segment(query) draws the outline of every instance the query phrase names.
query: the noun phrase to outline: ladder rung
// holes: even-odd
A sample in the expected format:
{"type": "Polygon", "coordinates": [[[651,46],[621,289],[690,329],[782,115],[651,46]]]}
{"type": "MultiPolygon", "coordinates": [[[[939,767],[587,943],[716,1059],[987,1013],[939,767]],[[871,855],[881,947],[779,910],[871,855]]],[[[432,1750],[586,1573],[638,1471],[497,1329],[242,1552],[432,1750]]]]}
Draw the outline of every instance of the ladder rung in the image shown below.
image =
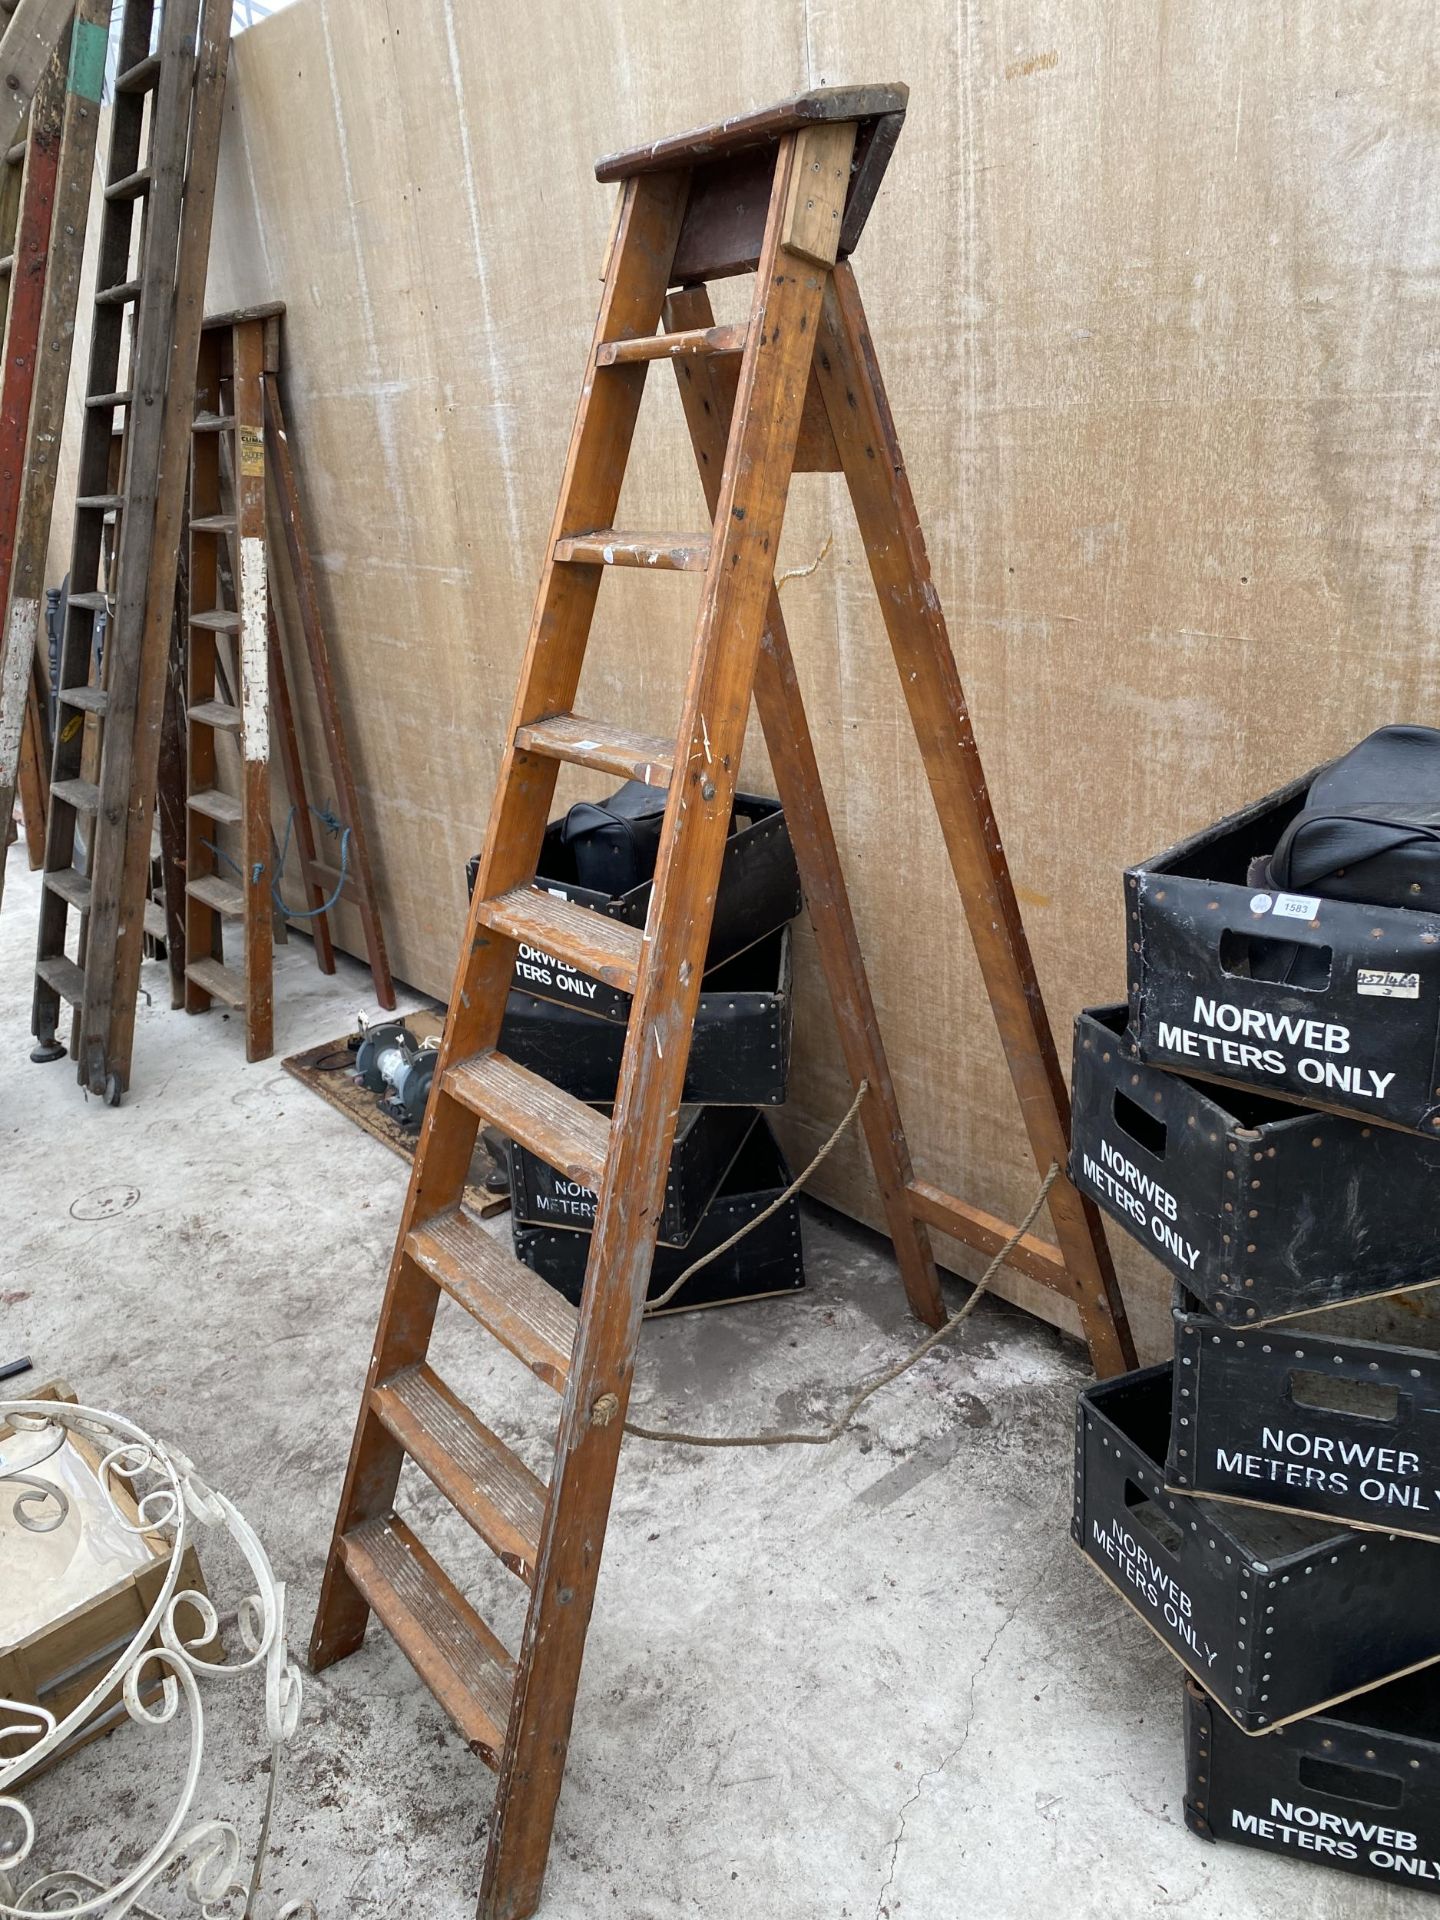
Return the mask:
{"type": "Polygon", "coordinates": [[[223,534],[234,532],[237,522],[234,515],[218,514],[192,518],[189,524],[192,532],[223,534]]]}
{"type": "Polygon", "coordinates": [[[406,1235],[405,1255],[556,1393],[564,1391],[578,1325],[578,1313],[568,1301],[510,1253],[501,1242],[463,1212],[454,1210],[436,1215],[406,1235]]]}
{"type": "Polygon", "coordinates": [[[51,794],[71,807],[78,813],[92,816],[98,813],[100,799],[98,786],[82,779],[78,778],[51,782],[51,794]]]}
{"type": "Polygon", "coordinates": [[[60,690],[59,698],[62,703],[74,709],[104,715],[108,706],[108,693],[105,689],[91,686],[79,686],[60,690]]]}
{"type": "Polygon", "coordinates": [[[609,1144],[609,1124],[602,1115],[545,1079],[492,1050],[456,1064],[445,1073],[444,1086],[452,1096],[510,1138],[518,1141],[565,1177],[598,1193],[602,1190],[609,1144]]]}
{"type": "Polygon", "coordinates": [[[220,432],[229,430],[235,426],[235,417],[206,411],[196,414],[192,426],[194,432],[220,432]]]}
{"type": "Polygon", "coordinates": [[[218,700],[209,700],[187,708],[187,716],[190,721],[218,730],[237,733],[241,730],[242,718],[239,708],[218,700]]]}
{"type": "Polygon", "coordinates": [[[38,977],[63,999],[77,1007],[83,1004],[85,992],[85,975],[80,967],[63,955],[39,957],[35,966],[38,977]]]}
{"type": "Polygon", "coordinates": [[[139,298],[142,283],[138,278],[100,290],[95,295],[95,305],[121,305],[139,298]]]}
{"type": "Polygon", "coordinates": [[[190,794],[187,798],[187,804],[190,809],[221,824],[233,825],[240,824],[242,817],[242,807],[237,799],[221,790],[209,789],[190,794]]]}
{"type": "Polygon", "coordinates": [[[405,1524],[393,1515],[367,1522],[339,1540],[339,1551],[347,1574],[471,1746],[493,1768],[498,1768],[505,1741],[515,1672],[511,1656],[405,1524]]]}
{"type": "Polygon", "coordinates": [[[639,928],[560,896],[523,886],[477,906],[479,923],[564,960],[621,992],[634,994],[645,941],[639,928]]]}
{"type": "Polygon", "coordinates": [[[139,93],[149,90],[158,76],[161,64],[160,55],[151,54],[120,74],[115,81],[115,90],[117,94],[139,93]]]}
{"type": "Polygon", "coordinates": [[[588,766],[627,780],[637,780],[658,788],[668,788],[674,763],[674,745],[664,740],[571,713],[565,713],[518,728],[515,738],[515,748],[573,764],[588,766]]]}
{"type": "Polygon", "coordinates": [[[748,323],[739,323],[653,335],[634,339],[602,343],[596,353],[596,365],[606,366],[690,355],[710,355],[731,354],[743,351],[748,333],[748,323]]]}
{"type": "Polygon", "coordinates": [[[387,1429],[508,1568],[529,1584],[533,1583],[546,1507],[547,1488],[447,1386],[427,1365],[411,1367],[372,1392],[372,1406],[387,1429]]]}
{"type": "Polygon", "coordinates": [[[239,885],[217,874],[203,876],[186,882],[185,893],[216,912],[229,915],[241,915],[244,909],[244,896],[239,885]]]}
{"type": "Polygon", "coordinates": [[[144,933],[154,940],[165,940],[168,935],[168,927],[164,908],[162,904],[152,899],[146,899],[143,910],[144,933]]]}
{"type": "Polygon", "coordinates": [[[78,509],[107,513],[123,509],[125,495],[117,493],[108,493],[89,496],[81,496],[77,498],[76,505],[78,509]]]}
{"type": "Polygon", "coordinates": [[[189,620],[190,626],[220,633],[238,634],[240,627],[240,617],[237,611],[221,608],[217,608],[198,613],[191,613],[189,620]]]}
{"type": "Polygon", "coordinates": [[[712,542],[709,534],[639,533],[601,529],[559,539],[554,547],[554,559],[559,563],[598,564],[666,571],[706,571],[712,542]]]}
{"type": "Polygon", "coordinates": [[[112,409],[128,405],[132,397],[131,390],[117,390],[111,392],[88,396],[85,402],[86,408],[91,410],[112,409]]]}
{"type": "Polygon", "coordinates": [[[68,598],[68,606],[99,612],[109,610],[109,596],[102,591],[71,593],[68,598]]]}
{"type": "Polygon", "coordinates": [[[88,912],[91,893],[91,880],[70,867],[46,873],[43,877],[46,888],[67,901],[70,906],[81,912],[88,912]]]}
{"type": "Polygon", "coordinates": [[[185,970],[186,977],[214,998],[221,1000],[233,1008],[242,1009],[246,1003],[246,991],[244,977],[210,956],[188,961],[185,970]]]}
{"type": "Polygon", "coordinates": [[[148,193],[152,179],[152,169],[146,166],[111,183],[104,189],[107,202],[134,200],[148,193]]]}

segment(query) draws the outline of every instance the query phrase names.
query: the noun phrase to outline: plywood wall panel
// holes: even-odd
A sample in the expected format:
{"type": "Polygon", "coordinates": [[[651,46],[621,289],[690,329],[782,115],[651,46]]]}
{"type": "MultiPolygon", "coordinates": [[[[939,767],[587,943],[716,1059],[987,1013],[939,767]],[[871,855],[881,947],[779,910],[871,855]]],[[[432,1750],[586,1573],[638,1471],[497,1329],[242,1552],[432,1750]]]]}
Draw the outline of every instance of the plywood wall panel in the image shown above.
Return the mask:
{"type": "MultiPolygon", "coordinates": [[[[589,173],[596,153],[826,81],[906,79],[912,108],[857,263],[1043,983],[1064,1050],[1074,1009],[1123,991],[1119,868],[1390,720],[1440,711],[1434,530],[1439,116],[1433,12],[1398,1],[1136,6],[1098,0],[924,0],[884,9],[856,0],[468,7],[455,0],[302,0],[236,42],[210,299],[287,301],[291,413],[397,973],[443,994],[462,926],[462,865],[482,829],[591,324],[612,198],[589,173]]],[[[793,495],[780,566],[820,565],[782,591],[919,1167],[1000,1213],[1022,1211],[1034,1180],[842,487],[813,476],[793,495]]],[[[638,726],[670,730],[694,612],[694,581],[608,581],[582,697],[638,726]]],[[[701,524],[679,407],[660,370],[624,508],[632,524],[701,524]]],[[[802,935],[792,1147],[813,1147],[848,1100],[807,936],[802,935]]],[[[1134,1312],[1153,1345],[1165,1335],[1159,1271],[1116,1237],[1134,1312]]],[[[821,1192],[873,1219],[862,1156],[850,1145],[828,1162],[821,1192]]],[[[745,775],[766,779],[757,741],[745,775]]]]}

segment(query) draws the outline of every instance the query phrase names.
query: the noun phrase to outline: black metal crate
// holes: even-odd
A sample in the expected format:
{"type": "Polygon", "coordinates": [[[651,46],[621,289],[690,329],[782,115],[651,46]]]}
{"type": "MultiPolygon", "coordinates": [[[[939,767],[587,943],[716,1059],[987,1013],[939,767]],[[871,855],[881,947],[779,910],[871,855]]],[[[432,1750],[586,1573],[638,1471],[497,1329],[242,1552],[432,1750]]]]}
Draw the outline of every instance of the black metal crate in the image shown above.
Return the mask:
{"type": "Polygon", "coordinates": [[[1440,1675],[1431,1668],[1361,1695],[1339,1707],[1254,1740],[1241,1734],[1192,1679],[1185,1687],[1186,1825],[1208,1841],[1226,1840],[1417,1890],[1440,1891],[1440,1675]]]}
{"type": "Polygon", "coordinates": [[[1170,1486],[1192,1493],[1339,1520],[1349,1525],[1440,1541],[1440,1291],[1432,1288],[1304,1316],[1277,1328],[1241,1332],[1223,1326],[1177,1289],[1174,1420],[1166,1474],[1170,1486]]]}
{"type": "Polygon", "coordinates": [[[1171,1418],[1172,1367],[1168,1363],[1097,1384],[1078,1396],[1074,1537],[1089,1560],[1243,1729],[1256,1734],[1440,1657],[1440,1614],[1432,1600],[1440,1559],[1421,1541],[1347,1530],[1335,1524],[1197,1499],[1168,1490],[1163,1481],[1171,1418]]]}
{"type": "Polygon", "coordinates": [[[1440,1128],[1440,918],[1432,913],[1290,894],[1252,885],[1246,877],[1251,861],[1270,854],[1306,797],[1313,773],[1126,872],[1130,1036],[1140,1059],[1333,1111],[1430,1133],[1440,1128]]]}
{"type": "Polygon", "coordinates": [[[1085,1010],[1075,1028],[1071,1178],[1227,1324],[1256,1326],[1372,1295],[1440,1280],[1440,1141],[1328,1114],[1308,1113],[1245,1090],[1224,1088],[1130,1058],[1124,1043],[1125,1007],[1085,1010]]]}
{"type": "MultiPolygon", "coordinates": [[[[803,899],[797,866],[782,808],[775,799],[736,793],[730,834],[726,843],[707,952],[706,972],[784,926],[801,911],[803,899]]],[[[515,966],[514,987],[535,996],[623,1026],[629,1017],[631,997],[545,952],[522,945],[515,966]]],[[[644,927],[654,883],[648,880],[618,896],[605,895],[577,883],[573,851],[562,842],[563,820],[547,826],[537,870],[537,885],[637,927],[644,927]]]]}
{"type": "MultiPolygon", "coordinates": [[[[681,1108],[672,1152],[658,1239],[660,1245],[684,1247],[690,1240],[755,1122],[753,1110],[729,1106],[681,1108]]],[[[593,1190],[568,1179],[522,1145],[512,1141],[508,1158],[513,1219],[523,1224],[588,1232],[594,1224],[597,1196],[593,1190]]],[[[608,1118],[611,1107],[597,1102],[608,1118]]]]}
{"type": "MultiPolygon", "coordinates": [[[[686,1248],[657,1247],[646,1293],[651,1297],[664,1292],[697,1258],[717,1247],[771,1205],[790,1183],[790,1173],[767,1120],[760,1116],[686,1248]]],[[[798,1202],[793,1198],[738,1243],[698,1272],[662,1311],[675,1312],[800,1290],[805,1285],[798,1202]]],[[[577,1306],[580,1302],[591,1240],[590,1234],[516,1225],[513,1239],[518,1256],[577,1306]]]]}
{"type": "MultiPolygon", "coordinates": [[[[682,1098],[686,1104],[760,1106],[781,1105],[786,1099],[792,1035],[790,932],[785,928],[708,972],[702,982],[682,1098]]],[[[575,1007],[544,1000],[511,989],[499,1044],[505,1054],[583,1101],[600,1104],[612,1101],[616,1092],[626,1034],[625,1027],[591,1017],[575,1007]]]]}

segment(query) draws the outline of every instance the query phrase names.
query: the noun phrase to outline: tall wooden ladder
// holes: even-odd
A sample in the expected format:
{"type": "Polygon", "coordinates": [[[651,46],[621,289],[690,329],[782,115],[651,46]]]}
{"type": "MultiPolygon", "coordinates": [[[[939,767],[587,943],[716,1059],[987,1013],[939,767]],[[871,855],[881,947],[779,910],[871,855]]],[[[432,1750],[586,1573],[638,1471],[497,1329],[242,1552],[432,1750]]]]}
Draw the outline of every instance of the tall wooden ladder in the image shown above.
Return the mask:
{"type": "MultiPolygon", "coordinates": [[[[902,122],[905,88],[830,89],[601,162],[598,177],[624,183],[599,312],[445,1032],[381,1316],[311,1646],[316,1668],[355,1651],[373,1609],[499,1780],[479,1903],[484,1920],[518,1920],[538,1903],[567,1748],[712,912],[752,693],[760,708],[854,1085],[870,1083],[861,1113],[909,1300],[927,1322],[944,1313],[924,1219],[943,1208],[912,1172],[776,598],[774,565],[794,466],[845,471],[1039,1165],[1066,1164],[1066,1099],[897,446],[848,265],[902,122]],[[701,602],[677,739],[655,740],[572,710],[599,586],[608,567],[702,572],[701,602]],[[535,869],[560,767],[570,762],[668,789],[653,895],[643,932],[536,890],[535,869]],[[621,1075],[611,1122],[497,1052],[502,1013],[519,942],[556,954],[634,995],[621,1075]],[[580,1312],[517,1262],[458,1206],[478,1126],[489,1123],[600,1196],[580,1312]],[[442,1290],[560,1395],[549,1483],[536,1478],[440,1379],[426,1357],[442,1290]],[[687,403],[713,522],[708,533],[628,532],[612,525],[648,366],[658,359],[696,376],[687,403]],[[483,1621],[395,1509],[405,1460],[420,1468],[531,1592],[522,1640],[513,1654],[483,1621]],[[712,325],[701,282],[746,270],[756,274],[747,322],[712,325]]],[[[1060,1249],[1034,1237],[1023,1257],[1076,1305],[1102,1371],[1134,1363],[1098,1220],[1060,1179],[1050,1194],[1060,1249]]],[[[956,1199],[942,1225],[974,1247],[1002,1245],[1010,1228],[956,1199]]]]}
{"type": "Polygon", "coordinates": [[[26,140],[10,150],[0,182],[0,268],[6,280],[6,325],[0,393],[0,754],[0,818],[9,822],[17,792],[24,816],[31,867],[42,865],[48,797],[49,727],[38,649],[46,563],[66,400],[112,0],[80,0],[33,98],[26,140]]]}
{"type": "Polygon", "coordinates": [[[66,1051],[56,1036],[62,1001],[76,1009],[74,1045],[82,1087],[117,1105],[128,1083],[152,850],[152,814],[191,412],[229,42],[230,0],[167,0],[155,39],[156,0],[124,0],[108,153],[70,565],[70,589],[57,688],[58,703],[32,1018],[36,1060],[57,1059],[66,1051]],[[95,619],[107,613],[102,683],[92,675],[95,619]],[[124,414],[121,479],[111,480],[112,426],[124,414]],[[112,579],[101,577],[106,522],[116,526],[112,579]],[[122,386],[122,350],[127,315],[134,321],[122,386]],[[88,726],[96,778],[83,778],[88,726]],[[88,851],[83,870],[74,864],[78,836],[88,851]]]}

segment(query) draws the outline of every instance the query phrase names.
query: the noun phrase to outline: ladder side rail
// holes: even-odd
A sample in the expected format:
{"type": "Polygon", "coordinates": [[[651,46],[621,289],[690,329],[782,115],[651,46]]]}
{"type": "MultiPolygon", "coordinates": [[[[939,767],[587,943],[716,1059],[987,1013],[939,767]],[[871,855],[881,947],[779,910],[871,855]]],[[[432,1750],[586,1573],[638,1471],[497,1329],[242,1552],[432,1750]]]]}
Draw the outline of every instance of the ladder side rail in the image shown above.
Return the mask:
{"type": "MultiPolygon", "coordinates": [[[[111,412],[87,403],[81,425],[70,551],[69,600],[60,650],[57,689],[59,707],[52,752],[50,804],[45,836],[45,873],[60,873],[73,867],[77,821],[75,808],[55,795],[55,784],[80,775],[88,732],[81,712],[64,707],[64,692],[89,686],[94,650],[96,612],[76,599],[100,588],[105,529],[101,513],[85,503],[108,492],[111,484],[111,412]]],[[[37,1038],[36,1058],[55,1058],[60,995],[38,969],[45,960],[63,958],[69,909],[65,898],[48,887],[42,891],[37,930],[37,968],[32,1009],[32,1031],[37,1038]]],[[[87,398],[115,392],[122,351],[124,314],[118,304],[96,300],[93,306],[86,383],[87,398]]],[[[95,270],[97,291],[122,282],[129,267],[134,201],[104,201],[95,270]]],[[[113,181],[137,170],[144,123],[144,100],[139,94],[121,94],[112,104],[105,177],[113,181]]],[[[129,70],[149,54],[154,0],[124,0],[118,55],[119,71],[129,70]]]]}
{"type": "MultiPolygon", "coordinates": [[[[930,1327],[942,1324],[945,1308],[928,1232],[910,1207],[909,1186],[914,1176],[903,1126],[777,590],[771,586],[758,662],[755,695],[773,772],[800,871],[803,890],[852,1088],[869,1085],[860,1115],[895,1254],[912,1312],[930,1327]]],[[[687,355],[673,363],[709,511],[715,513],[732,405],[726,382],[714,378],[714,361],[687,355]]],[[[715,322],[707,291],[694,287],[671,295],[666,322],[675,331],[710,328],[715,322]]]]}
{"type": "Polygon", "coordinates": [[[238,570],[233,577],[240,624],[235,646],[241,753],[246,1058],[251,1063],[268,1057],[273,1050],[273,939],[269,769],[269,633],[265,525],[265,457],[263,379],[263,322],[239,322],[232,333],[232,409],[230,484],[235,511],[238,570]]]}
{"type": "MultiPolygon", "coordinates": [[[[293,586],[340,817],[350,830],[348,875],[361,924],[377,1004],[393,1011],[396,1000],[380,916],[368,838],[363,821],[304,522],[278,373],[267,370],[265,380],[266,450],[275,485],[275,497],[284,533],[293,586]]],[[[328,915],[312,925],[324,925],[327,943],[332,940],[328,915]]],[[[308,860],[314,865],[313,834],[305,823],[313,845],[308,860]]]]}
{"type": "Polygon", "coordinates": [[[86,1019],[91,1034],[101,1040],[107,1091],[128,1087],[143,945],[143,920],[138,908],[146,885],[178,543],[183,520],[186,456],[191,434],[196,362],[201,331],[230,43],[231,8],[227,0],[203,0],[194,70],[193,113],[184,186],[184,211],[175,259],[173,315],[163,380],[164,414],[143,611],[136,675],[128,814],[119,893],[113,908],[113,967],[86,982],[86,1019]],[[99,987],[92,1016],[91,986],[99,987]]]}
{"type": "Polygon", "coordinates": [[[172,1010],[183,1010],[185,997],[186,911],[186,839],[188,776],[188,751],[185,680],[188,597],[188,526],[179,541],[156,784],[156,810],[161,866],[167,968],[170,978],[172,1010]]]}
{"type": "Polygon", "coordinates": [[[627,184],[569,444],[561,490],[549,534],[482,859],[458,963],[429,1101],[423,1117],[310,1643],[310,1664],[317,1670],[355,1650],[363,1638],[370,1608],[342,1565],[341,1540],[354,1525],[389,1512],[404,1454],[372,1410],[376,1385],[424,1359],[438,1303],[438,1289],[404,1254],[410,1230],[459,1203],[481,1123],[442,1088],[446,1070],[497,1042],[516,949],[481,926],[478,913],[483,900],[533,878],[558,772],[558,766],[515,748],[515,734],[529,720],[571,708],[583,659],[602,569],[562,566],[553,559],[556,541],[580,522],[592,527],[613,519],[644,385],[645,365],[595,378],[594,353],[603,342],[653,333],[659,318],[688,189],[688,175],[657,174],[627,184]]]}
{"type": "Polygon", "coordinates": [[[194,90],[196,32],[200,0],[169,0],[161,19],[160,70],[154,98],[147,165],[152,178],[145,208],[126,426],[113,612],[106,639],[108,692],[98,780],[100,802],[94,824],[79,1057],[80,1082],[94,1094],[117,1099],[124,1079],[107,1088],[107,1042],[122,914],[132,923],[137,956],[143,941],[143,909],[149,861],[148,833],[138,885],[126,888],[126,845],[133,825],[141,655],[161,461],[177,250],[182,221],[186,151],[194,90]]]}
{"type": "Polygon", "coordinates": [[[1074,1286],[1073,1297],[1097,1368],[1104,1376],[1137,1364],[1120,1293],[1097,1210],[1082,1199],[1065,1176],[1069,1149],[1069,1100],[1003,849],[939,597],[933,583],[917,513],[852,270],[843,261],[832,276],[822,317],[815,364],[897,667],[1037,1168],[1058,1164],[1062,1172],[1050,1194],[1050,1214],[1074,1286]]]}
{"type": "Polygon", "coordinates": [[[318,852],[309,805],[308,791],[277,606],[277,597],[271,593],[267,598],[271,711],[278,740],[285,786],[293,813],[294,839],[311,917],[306,923],[312,935],[317,967],[322,974],[332,975],[337,971],[329,911],[320,911],[330,896],[318,873],[318,852]]]}
{"type": "MultiPolygon", "coordinates": [[[[42,864],[48,796],[48,728],[42,703],[45,682],[39,667],[46,564],[58,470],[98,126],[111,0],[79,0],[70,36],[43,307],[39,323],[30,423],[6,592],[0,592],[4,639],[0,646],[7,663],[23,656],[29,664],[19,779],[33,867],[42,864]]],[[[0,665],[0,818],[9,819],[13,800],[8,749],[12,722],[8,705],[11,670],[20,671],[0,665]]]]}
{"type": "Polygon", "coordinates": [[[552,1467],[547,1521],[517,1669],[507,1744],[491,1821],[480,1907],[483,1920],[516,1920],[538,1901],[563,1772],[651,1263],[719,878],[827,269],[791,248],[795,238],[820,246],[812,231],[797,235],[796,193],[834,199],[832,261],[856,128],[843,122],[781,140],[705,579],[645,933],[645,953],[631,1013],[574,1349],[552,1467]]]}
{"type": "MultiPolygon", "coordinates": [[[[219,825],[188,804],[191,795],[215,789],[217,775],[216,730],[195,714],[217,699],[217,633],[191,624],[192,615],[218,605],[220,596],[219,531],[197,523],[219,517],[222,509],[219,434],[195,433],[189,467],[189,546],[184,640],[187,761],[185,939],[186,969],[183,998],[186,1013],[199,1014],[211,1008],[211,996],[191,969],[195,960],[223,961],[220,911],[207,898],[205,885],[220,876],[219,825]]],[[[205,335],[199,349],[193,406],[218,413],[222,410],[221,337],[205,335]]]]}
{"type": "Polygon", "coordinates": [[[64,33],[75,0],[18,0],[0,37],[0,154],[13,143],[49,60],[64,33]]]}

